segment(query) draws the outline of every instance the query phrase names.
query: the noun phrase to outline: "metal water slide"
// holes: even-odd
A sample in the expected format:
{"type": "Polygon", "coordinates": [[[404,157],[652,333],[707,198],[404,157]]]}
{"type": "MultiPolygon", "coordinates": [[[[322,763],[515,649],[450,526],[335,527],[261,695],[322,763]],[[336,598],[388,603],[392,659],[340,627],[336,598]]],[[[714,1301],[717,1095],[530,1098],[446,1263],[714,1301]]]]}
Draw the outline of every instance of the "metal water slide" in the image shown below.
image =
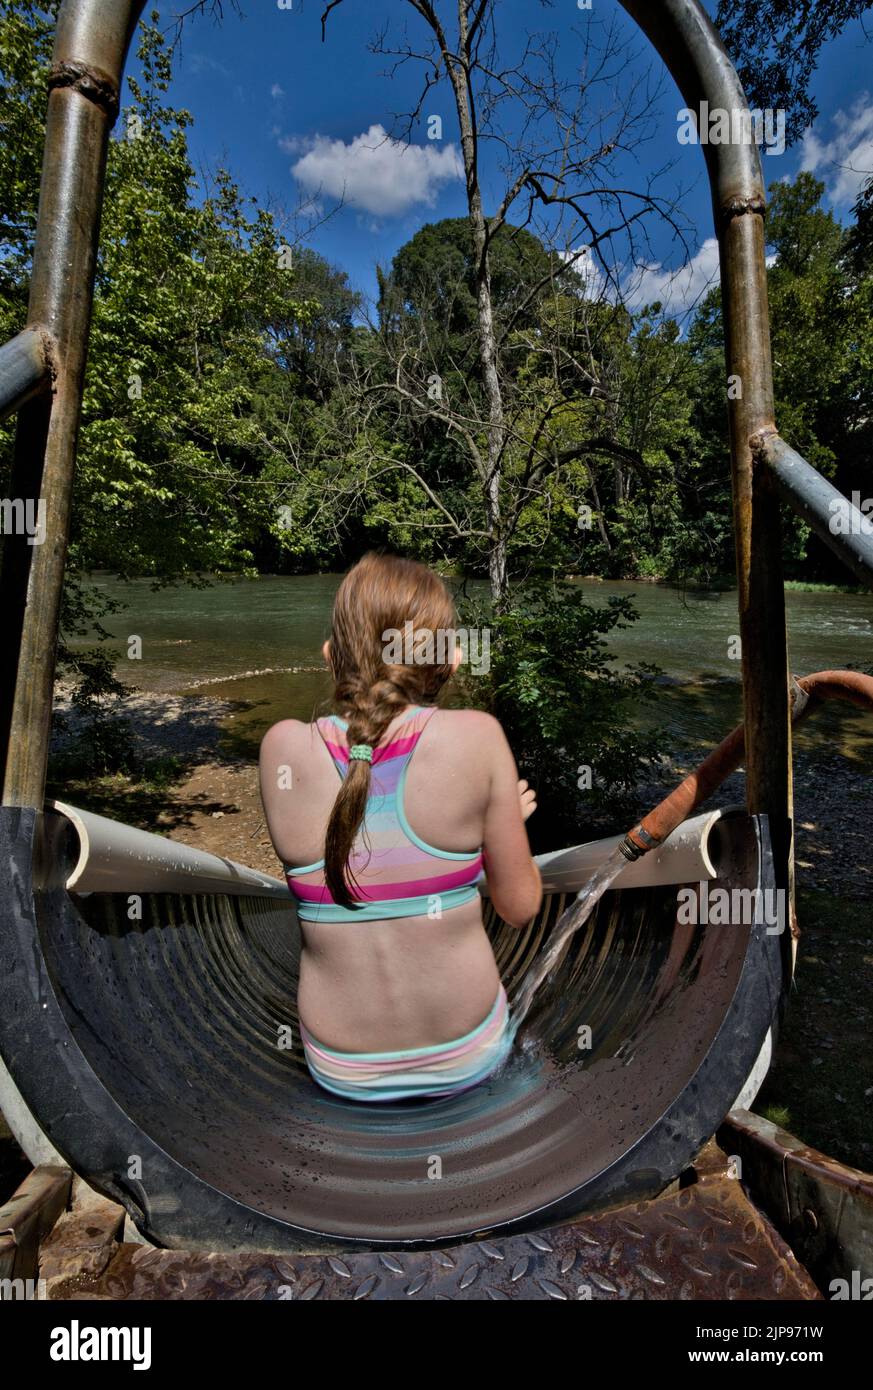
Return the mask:
{"type": "MultiPolygon", "coordinates": [[[[656,1195],[678,1178],[737,1101],[748,1105],[763,1079],[792,967],[791,932],[774,930],[766,915],[689,927],[677,912],[677,885],[618,884],[571,943],[530,1020],[529,1039],[501,1074],[470,1093],[434,1103],[359,1107],[316,1090],[302,1062],[294,1009],[300,936],[293,905],[278,885],[237,866],[206,862],[167,842],[155,854],[132,827],[103,831],[76,809],[44,801],[56,641],[108,137],[119,106],[119,83],[142,0],[66,0],[60,8],[50,84],[42,185],[28,324],[0,353],[0,409],[19,412],[12,496],[46,503],[46,541],[30,546],[24,534],[5,537],[1,594],[15,654],[0,676],[4,793],[0,828],[0,1105],[32,1162],[61,1161],[125,1207],[142,1233],[164,1247],[214,1251],[429,1250],[483,1234],[507,1237],[656,1195]],[[593,1031],[590,1051],[578,1046],[585,1025],[593,1031]]],[[[729,406],[745,711],[746,807],[718,818],[709,844],[712,878],[694,875],[694,889],[791,891],[790,705],[778,501],[785,496],[839,549],[845,542],[827,530],[829,486],[777,437],[773,416],[764,252],[764,189],[755,146],[706,145],[721,266],[729,374],[742,377],[743,391],[729,406]]],[[[745,109],[745,98],[717,34],[697,0],[621,0],[667,63],[687,105],[745,109]]],[[[511,999],[576,886],[557,863],[541,917],[519,933],[485,912],[500,970],[511,999]]],[[[849,563],[870,578],[873,548],[855,536],[849,563]]]]}

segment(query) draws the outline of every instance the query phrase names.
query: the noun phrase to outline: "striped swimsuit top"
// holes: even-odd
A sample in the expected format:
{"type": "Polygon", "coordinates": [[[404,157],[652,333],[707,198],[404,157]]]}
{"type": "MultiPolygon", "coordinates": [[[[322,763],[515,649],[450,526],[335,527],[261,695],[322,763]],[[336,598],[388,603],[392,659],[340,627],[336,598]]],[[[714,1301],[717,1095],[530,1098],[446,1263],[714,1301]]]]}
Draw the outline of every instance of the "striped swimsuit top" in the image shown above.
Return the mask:
{"type": "MultiPolygon", "coordinates": [[[[437,849],[421,839],[409,825],[404,811],[404,789],[411,757],[436,707],[413,707],[394,731],[391,742],[373,749],[369,792],[363,824],[354,845],[348,866],[362,896],[354,900],[361,905],[350,910],[336,903],[325,883],[323,859],[302,867],[283,865],[289,888],[297,900],[298,917],[305,922],[352,922],[382,920],[418,915],[441,916],[443,912],[472,900],[477,894],[477,882],[483,866],[482,852],[456,853],[437,849]]],[[[316,720],[316,725],[342,779],[350,766],[346,722],[336,715],[316,720]]]]}

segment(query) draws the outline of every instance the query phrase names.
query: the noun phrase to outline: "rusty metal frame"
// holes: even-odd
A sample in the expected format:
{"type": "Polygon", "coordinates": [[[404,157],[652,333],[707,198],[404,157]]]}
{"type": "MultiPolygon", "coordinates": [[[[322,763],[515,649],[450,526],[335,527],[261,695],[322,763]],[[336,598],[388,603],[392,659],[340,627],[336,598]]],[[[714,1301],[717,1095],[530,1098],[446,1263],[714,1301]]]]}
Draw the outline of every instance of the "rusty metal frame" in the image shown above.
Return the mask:
{"type": "MultiPolygon", "coordinates": [[[[109,130],[118,112],[120,83],[127,52],[145,0],[64,0],[59,13],[51,76],[40,205],[27,329],[18,343],[0,351],[0,404],[21,407],[12,489],[14,497],[45,500],[47,541],[34,547],[18,536],[7,537],[2,582],[3,605],[13,629],[7,649],[13,655],[0,682],[0,745],[5,745],[3,800],[5,805],[41,807],[44,793],[57,634],[109,130]],[[37,336],[44,343],[42,359],[36,353],[37,336]]],[[[765,191],[757,148],[752,144],[704,144],[720,250],[728,375],[742,380],[742,395],[728,401],[740,628],[742,638],[748,810],[769,814],[780,881],[788,886],[792,798],[789,687],[778,492],[770,454],[753,447],[755,441],[775,434],[764,242],[765,191]]],[[[717,33],[698,0],[620,0],[668,65],[689,107],[704,102],[733,112],[748,110],[743,90],[717,33]]],[[[783,475],[779,486],[796,503],[797,493],[783,475]]]]}
{"type": "MultiPolygon", "coordinates": [[[[120,84],[128,49],[146,0],[63,0],[58,17],[50,78],[43,172],[27,327],[0,351],[0,413],[20,410],[11,493],[26,503],[44,499],[46,538],[39,546],[16,534],[5,538],[1,595],[9,627],[6,662],[0,670],[0,758],[4,759],[2,826],[9,828],[0,867],[16,919],[29,948],[34,927],[20,887],[33,867],[35,836],[44,796],[58,627],[109,135],[119,109],[120,84]]],[[[780,494],[810,518],[834,499],[819,492],[804,461],[779,440],[774,421],[764,238],[765,191],[758,154],[754,145],[705,145],[721,264],[727,375],[741,379],[742,393],[727,393],[743,677],[748,807],[772,841],[776,886],[791,887],[791,749],[790,694],[780,536],[780,494]]],[[[733,67],[699,0],[620,0],[669,66],[686,104],[744,113],[748,106],[733,67]]],[[[745,989],[757,991],[770,1015],[778,970],[768,954],[770,978],[760,962],[743,977],[745,989]]],[[[50,1058],[43,1060],[46,1086],[58,1088],[57,1124],[86,1121],[65,1107],[61,1077],[50,1058]]],[[[832,536],[842,557],[871,574],[869,550],[832,536]]],[[[125,1122],[106,1093],[108,1129],[124,1150],[125,1122]]],[[[27,1108],[0,1061],[0,1080],[29,1124],[27,1108]]],[[[88,1131],[84,1143],[98,1146],[91,1168],[104,1167],[103,1135],[88,1131]]],[[[4,987],[25,992],[34,981],[13,970],[4,987]]],[[[742,1072],[747,1072],[730,1049],[719,1061],[742,1072]]],[[[45,964],[38,951],[34,975],[43,986],[45,964]]],[[[156,1163],[172,1161],[156,1150],[156,1163]]],[[[47,987],[39,999],[54,999],[47,987]]],[[[64,894],[62,911],[72,911],[64,894]]]]}
{"type": "Polygon", "coordinates": [[[50,387],[53,373],[54,342],[49,334],[37,327],[27,327],[0,348],[0,420],[19,409],[34,396],[50,387]]]}
{"type": "Polygon", "coordinates": [[[873,520],[846,498],[816,469],[794,450],[774,431],[764,431],[751,442],[757,460],[768,468],[781,495],[811,527],[819,537],[855,575],[862,584],[870,586],[873,581],[873,520]]]}
{"type": "Polygon", "coordinates": [[[832,1280],[843,1279],[849,1285],[873,1274],[873,1176],[830,1157],[783,1130],[763,1116],[737,1108],[727,1116],[717,1135],[719,1144],[742,1164],[742,1183],[758,1208],[766,1213],[825,1295],[833,1297],[832,1280]]]}
{"type": "Polygon", "coordinates": [[[68,538],[72,489],[88,341],[109,132],[118,112],[120,83],[130,41],[146,0],[65,0],[59,10],[51,69],[39,209],[30,291],[27,337],[0,357],[0,399],[11,406],[24,401],[19,413],[10,495],[25,500],[45,499],[46,538],[42,544],[29,544],[26,535],[5,537],[1,598],[8,623],[7,654],[0,677],[0,757],[4,757],[3,804],[42,806],[49,744],[58,623],[68,538]],[[35,334],[52,346],[41,364],[35,356],[35,334]]]}
{"type": "MultiPolygon", "coordinates": [[[[792,786],[790,699],[779,498],[768,468],[757,464],[751,441],[763,431],[775,430],[764,233],[766,196],[759,155],[755,144],[702,144],[711,184],[715,227],[719,244],[727,378],[739,378],[742,394],[728,393],[734,525],[743,678],[747,803],[750,811],[769,814],[779,887],[790,888],[792,786]]],[[[620,0],[658,50],[677,83],[687,106],[698,111],[702,102],[732,113],[749,110],[742,86],[714,26],[697,0],[620,0]]]]}

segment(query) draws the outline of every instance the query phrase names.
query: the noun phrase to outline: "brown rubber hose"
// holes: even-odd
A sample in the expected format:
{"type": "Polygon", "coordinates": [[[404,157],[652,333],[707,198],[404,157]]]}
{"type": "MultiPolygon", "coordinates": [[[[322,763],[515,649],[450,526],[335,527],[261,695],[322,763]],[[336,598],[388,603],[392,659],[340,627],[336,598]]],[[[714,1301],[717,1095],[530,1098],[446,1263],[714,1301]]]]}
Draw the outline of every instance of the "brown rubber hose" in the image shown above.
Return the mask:
{"type": "MultiPolygon", "coordinates": [[[[635,860],[659,845],[712,794],[715,789],[742,763],[745,751],[744,727],[740,725],[731,732],[723,742],[627,835],[621,846],[622,851],[629,860],[635,860]]],[[[827,670],[793,680],[792,699],[792,723],[798,723],[823,702],[834,699],[852,703],[862,708],[873,710],[873,677],[855,671],[827,670]]]]}

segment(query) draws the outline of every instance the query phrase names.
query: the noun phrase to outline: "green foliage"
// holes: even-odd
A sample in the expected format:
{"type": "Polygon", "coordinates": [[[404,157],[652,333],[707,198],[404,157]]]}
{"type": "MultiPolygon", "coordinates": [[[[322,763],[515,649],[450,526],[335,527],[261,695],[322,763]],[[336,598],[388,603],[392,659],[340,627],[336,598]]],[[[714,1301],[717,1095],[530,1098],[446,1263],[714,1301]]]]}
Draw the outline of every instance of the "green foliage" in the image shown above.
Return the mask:
{"type": "Polygon", "coordinates": [[[55,19],[60,0],[21,0],[3,5],[0,14],[0,129],[4,134],[0,146],[0,332],[4,341],[20,330],[26,318],[28,271],[35,229],[44,135],[41,123],[34,120],[34,112],[45,110],[55,19]]]}
{"type": "Polygon", "coordinates": [[[277,494],[252,485],[265,463],[256,407],[279,369],[269,355],[265,324],[272,320],[305,318],[310,306],[292,297],[293,272],[279,265],[277,233],[267,213],[255,211],[223,170],[198,204],[184,132],[191,116],[160,105],[170,77],[169,60],[157,30],[145,29],[140,48],[144,82],[128,79],[134,103],[122,113],[119,138],[111,143],[75,503],[72,560],[82,570],[99,564],[123,575],[149,574],[167,579],[207,572],[255,572],[251,542],[272,520],[277,494]]]}
{"type": "Polygon", "coordinates": [[[115,678],[113,658],[103,647],[91,647],[69,655],[66,670],[76,681],[71,700],[74,719],[55,712],[54,731],[64,736],[62,749],[52,758],[52,775],[56,778],[92,773],[96,775],[117,772],[132,774],[138,770],[138,761],[134,751],[130,721],[123,715],[123,702],[136,688],[126,686],[115,678]]]}
{"type": "MultiPolygon", "coordinates": [[[[67,571],[74,576],[102,566],[125,576],[148,575],[162,582],[221,572],[257,573],[255,558],[271,535],[283,546],[279,512],[287,484],[266,470],[276,461],[275,423],[306,399],[324,366],[317,353],[338,306],[298,294],[294,259],[279,255],[282,242],[271,216],[242,194],[225,169],[198,185],[186,146],[190,114],[165,105],[171,62],[154,16],[140,31],[141,77],[127,77],[129,98],[110,142],[67,571]],[[301,369],[301,355],[313,365],[308,377],[301,369]]],[[[25,319],[43,133],[32,113],[44,109],[55,5],[37,6],[21,1],[0,18],[0,101],[4,125],[17,136],[0,154],[2,205],[15,211],[3,224],[0,256],[3,326],[10,336],[25,319]]],[[[304,265],[310,290],[333,290],[329,273],[311,252],[304,265]]],[[[8,476],[13,427],[5,427],[0,463],[8,476]]]]}
{"type": "MultiPolygon", "coordinates": [[[[291,394],[301,401],[310,387],[299,367],[301,339],[312,362],[325,331],[317,315],[336,314],[336,302],[323,305],[297,294],[294,272],[277,253],[282,242],[270,216],[245,197],[221,168],[205,188],[197,185],[186,145],[191,115],[164,105],[171,64],[154,16],[140,31],[141,78],[128,77],[129,99],[110,143],[58,655],[58,674],[77,682],[78,740],[64,757],[90,760],[96,771],[130,766],[126,729],[112,720],[120,699],[109,657],[98,650],[75,651],[69,641],[92,633],[105,642],[98,600],[88,597],[80,579],[98,566],[124,576],[148,575],[158,583],[202,582],[205,573],[256,572],[255,557],[277,525],[286,480],[271,475],[273,422],[291,394]]],[[[26,320],[44,129],[33,113],[45,110],[56,3],[37,5],[21,0],[0,14],[0,117],[7,137],[0,148],[0,206],[8,210],[0,225],[0,332],[10,338],[26,320]]],[[[0,433],[0,479],[10,475],[14,421],[0,433]]],[[[311,288],[331,288],[327,273],[318,281],[319,259],[310,253],[305,266],[311,288]]]]}
{"type": "Polygon", "coordinates": [[[857,279],[869,279],[873,271],[873,175],[871,175],[854,205],[855,225],[849,229],[846,244],[846,251],[850,270],[857,279]]]}
{"type": "MultiPolygon", "coordinates": [[[[793,181],[772,184],[766,237],[773,260],[768,276],[776,416],[781,434],[846,495],[859,488],[865,497],[869,489],[865,461],[873,444],[873,353],[873,278],[859,267],[851,252],[856,242],[821,205],[825,186],[803,171],[793,181]]],[[[688,339],[698,371],[695,393],[695,423],[700,435],[708,474],[724,479],[714,498],[716,515],[729,518],[730,496],[725,470],[725,372],[720,293],[714,290],[703,304],[688,339]]],[[[784,511],[785,563],[791,578],[843,580],[846,571],[787,507],[784,511]]],[[[732,540],[726,525],[721,533],[722,567],[726,573],[732,568],[732,540]]]]}
{"type": "Polygon", "coordinates": [[[600,525],[576,536],[584,539],[579,555],[579,568],[608,577],[663,577],[675,571],[677,554],[690,507],[700,494],[699,438],[692,417],[695,388],[695,365],[674,321],[663,316],[662,306],[655,304],[615,322],[608,345],[609,359],[604,375],[610,389],[590,409],[589,431],[598,447],[585,457],[591,481],[587,499],[594,502],[600,525]]]}
{"type": "MultiPolygon", "coordinates": [[[[439,328],[457,353],[467,351],[473,364],[476,356],[477,311],[472,232],[468,218],[454,218],[423,226],[395,256],[388,276],[380,276],[380,313],[384,322],[399,313],[412,314],[439,328]]],[[[526,327],[536,323],[536,310],[561,263],[546,250],[539,238],[525,229],[505,224],[494,237],[489,250],[491,292],[498,321],[526,327]]],[[[569,282],[573,277],[571,272],[564,277],[569,282]]]]}
{"type": "Polygon", "coordinates": [[[56,657],[56,677],[64,681],[71,690],[71,702],[75,715],[74,721],[56,709],[52,719],[53,742],[60,738],[63,751],[53,753],[50,760],[51,776],[62,783],[65,777],[101,772],[134,771],[137,767],[129,723],[123,716],[123,701],[133,688],[115,680],[113,661],[105,647],[82,648],[75,645],[74,639],[91,637],[102,643],[108,642],[110,635],[100,619],[120,610],[121,605],[99,590],[88,585],[79,576],[68,576],[63,592],[56,657]]]}
{"type": "Polygon", "coordinates": [[[751,106],[760,109],[782,109],[787,111],[789,140],[797,140],[817,116],[818,109],[809,89],[822,47],[838,35],[852,20],[860,20],[872,8],[870,0],[747,0],[719,0],[716,23],[738,67],[751,106]]]}
{"type": "Polygon", "coordinates": [[[586,825],[605,818],[613,824],[633,814],[633,792],[649,763],[659,761],[658,739],[634,732],[634,716],[641,703],[654,699],[657,669],[647,663],[616,669],[604,639],[613,631],[629,626],[638,616],[630,598],[611,597],[603,606],[587,603],[580,589],[572,584],[535,581],[514,595],[506,612],[494,617],[464,605],[463,622],[490,629],[490,671],[485,675],[463,677],[465,699],[494,713],[504,727],[521,772],[540,794],[541,811],[530,828],[538,846],[580,842],[586,825]],[[580,791],[579,783],[588,781],[585,769],[591,769],[591,786],[580,791]]]}

